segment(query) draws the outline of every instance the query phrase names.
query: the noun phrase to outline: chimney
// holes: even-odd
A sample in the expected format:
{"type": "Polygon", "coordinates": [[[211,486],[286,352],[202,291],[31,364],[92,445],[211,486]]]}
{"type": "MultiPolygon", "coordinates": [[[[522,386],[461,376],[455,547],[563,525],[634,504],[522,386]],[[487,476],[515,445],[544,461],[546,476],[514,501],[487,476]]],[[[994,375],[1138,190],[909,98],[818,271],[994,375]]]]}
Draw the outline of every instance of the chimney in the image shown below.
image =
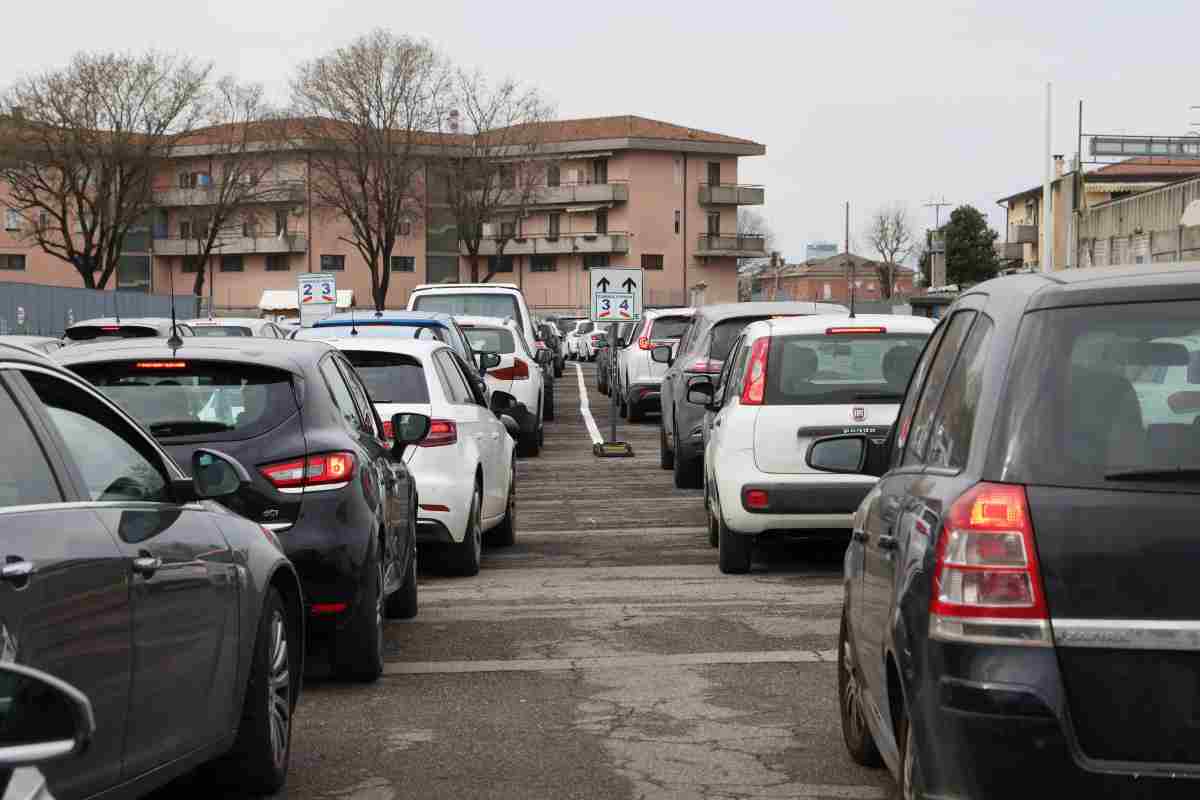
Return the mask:
{"type": "Polygon", "coordinates": [[[1061,177],[1064,173],[1064,154],[1056,154],[1053,156],[1055,177],[1061,177]]]}

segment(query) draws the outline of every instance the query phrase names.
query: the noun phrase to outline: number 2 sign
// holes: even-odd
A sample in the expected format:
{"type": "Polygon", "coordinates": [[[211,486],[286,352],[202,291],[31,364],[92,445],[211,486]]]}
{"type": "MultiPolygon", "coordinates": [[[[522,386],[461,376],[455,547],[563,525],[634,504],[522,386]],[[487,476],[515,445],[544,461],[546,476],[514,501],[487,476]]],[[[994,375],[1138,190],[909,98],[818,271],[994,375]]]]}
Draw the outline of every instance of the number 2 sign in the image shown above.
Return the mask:
{"type": "Polygon", "coordinates": [[[317,321],[333,314],[336,309],[337,296],[335,276],[327,273],[307,273],[298,276],[298,307],[301,325],[308,328],[317,321]]]}

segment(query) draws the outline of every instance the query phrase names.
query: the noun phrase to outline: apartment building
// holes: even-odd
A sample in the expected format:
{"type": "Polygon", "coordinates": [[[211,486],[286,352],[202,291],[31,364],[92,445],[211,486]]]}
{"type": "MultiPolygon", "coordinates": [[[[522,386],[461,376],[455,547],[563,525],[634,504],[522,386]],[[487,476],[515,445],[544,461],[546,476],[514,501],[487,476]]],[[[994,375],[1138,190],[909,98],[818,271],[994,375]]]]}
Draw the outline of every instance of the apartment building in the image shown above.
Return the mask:
{"type": "MultiPolygon", "coordinates": [[[[521,285],[532,307],[575,310],[587,304],[589,267],[639,266],[645,269],[645,304],[672,305],[736,300],[737,259],[764,256],[764,238],[736,234],[737,208],[764,203],[764,188],[739,183],[739,159],[764,154],[766,147],[753,141],[634,116],[548,122],[536,154],[540,184],[518,207],[502,208],[485,228],[480,255],[495,280],[521,285]]],[[[155,208],[145,225],[127,238],[116,288],[160,293],[186,291],[201,268],[211,271],[204,293],[211,291],[216,309],[256,310],[266,290],[294,289],[298,272],[327,271],[336,274],[339,288],[353,290],[356,306],[371,307],[371,281],[367,265],[350,241],[349,221],[313,202],[307,179],[308,163],[301,147],[288,153],[255,179],[262,188],[233,225],[222,230],[219,249],[208,264],[199,263],[195,238],[220,180],[219,155],[199,145],[179,149],[163,168],[155,184],[155,208]]],[[[389,307],[402,307],[416,284],[470,279],[470,263],[451,213],[434,180],[429,180],[424,215],[404,230],[390,263],[389,307]]],[[[0,279],[78,287],[81,279],[71,266],[40,251],[26,237],[28,221],[10,212],[0,233],[0,279]]]]}
{"type": "MultiPolygon", "coordinates": [[[[834,256],[760,270],[753,278],[752,297],[756,300],[800,300],[848,303],[852,285],[856,301],[880,301],[885,299],[879,269],[884,264],[856,255],[839,254],[834,256]]],[[[897,267],[892,278],[893,285],[891,297],[905,297],[912,294],[914,273],[906,267],[897,267]]]]}

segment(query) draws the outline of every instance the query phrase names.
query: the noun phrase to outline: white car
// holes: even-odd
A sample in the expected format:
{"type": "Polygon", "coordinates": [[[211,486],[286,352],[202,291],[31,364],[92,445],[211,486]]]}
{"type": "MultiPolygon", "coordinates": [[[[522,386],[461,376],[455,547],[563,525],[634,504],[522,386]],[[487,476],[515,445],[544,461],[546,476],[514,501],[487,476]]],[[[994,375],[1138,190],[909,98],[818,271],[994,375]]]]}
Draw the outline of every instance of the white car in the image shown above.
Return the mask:
{"type": "Polygon", "coordinates": [[[708,416],[704,463],[710,543],[718,546],[720,571],[734,574],[748,571],[756,536],[767,533],[809,534],[832,529],[851,529],[851,516],[877,480],[859,473],[852,464],[845,475],[816,470],[806,465],[807,449],[816,438],[844,433],[865,433],[886,437],[894,423],[910,377],[936,321],[921,317],[888,315],[825,315],[762,320],[747,325],[736,339],[716,381],[704,374],[689,379],[687,401],[707,406],[708,416]]]}
{"type": "Polygon", "coordinates": [[[271,320],[256,318],[208,317],[189,320],[185,323],[191,326],[196,336],[211,336],[288,338],[291,331],[287,331],[271,320]]]}
{"type": "MultiPolygon", "coordinates": [[[[495,544],[510,545],[515,541],[515,496],[514,443],[507,425],[488,408],[482,394],[475,391],[466,376],[471,367],[451,348],[440,341],[361,337],[354,339],[332,339],[327,342],[342,351],[364,382],[381,419],[390,420],[396,413],[419,413],[431,417],[430,432],[420,444],[407,448],[403,458],[417,485],[417,547],[434,544],[448,547],[448,567],[457,574],[474,575],[479,571],[484,533],[495,544]]],[[[384,422],[385,434],[390,435],[390,422],[384,422]]]]}
{"type": "Polygon", "coordinates": [[[419,284],[409,298],[407,309],[447,313],[456,317],[461,315],[503,318],[511,318],[530,347],[538,338],[533,327],[533,316],[519,287],[512,284],[495,283],[459,284],[419,284]]]}
{"type": "Polygon", "coordinates": [[[656,345],[676,345],[691,323],[694,309],[690,308],[646,310],[636,332],[627,337],[623,346],[617,349],[616,376],[612,383],[616,388],[618,405],[622,415],[632,422],[639,422],[648,410],[660,410],[661,384],[669,366],[652,360],[651,352],[656,345]]]}
{"type": "Polygon", "coordinates": [[[498,364],[487,369],[484,378],[492,395],[493,408],[499,408],[516,420],[520,429],[517,452],[522,457],[538,455],[544,438],[544,408],[548,400],[543,368],[552,355],[548,349],[536,354],[513,320],[490,317],[458,316],[455,319],[475,353],[497,353],[500,359],[498,364]]]}
{"type": "Polygon", "coordinates": [[[597,351],[605,339],[605,332],[595,323],[589,320],[579,320],[571,331],[566,335],[568,357],[583,361],[591,361],[595,359],[597,351]]]}

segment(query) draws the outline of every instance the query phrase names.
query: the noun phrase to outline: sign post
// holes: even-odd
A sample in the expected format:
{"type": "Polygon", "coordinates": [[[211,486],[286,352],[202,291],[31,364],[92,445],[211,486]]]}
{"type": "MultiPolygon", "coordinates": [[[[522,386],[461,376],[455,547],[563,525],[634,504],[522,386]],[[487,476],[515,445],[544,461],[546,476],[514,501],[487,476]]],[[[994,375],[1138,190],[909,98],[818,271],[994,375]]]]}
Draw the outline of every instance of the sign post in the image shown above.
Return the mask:
{"type": "Polygon", "coordinates": [[[328,273],[306,273],[298,275],[298,305],[299,319],[301,327],[311,327],[317,321],[328,317],[335,313],[337,300],[336,277],[328,273]]]}
{"type": "MultiPolygon", "coordinates": [[[[618,323],[641,321],[643,302],[643,271],[639,268],[596,268],[589,271],[591,289],[590,320],[599,323],[613,323],[608,330],[608,356],[610,360],[610,388],[612,385],[611,371],[614,366],[615,343],[614,336],[618,323]]],[[[610,389],[610,441],[594,444],[593,453],[599,457],[628,457],[633,455],[632,447],[628,443],[618,441],[616,429],[618,412],[616,392],[610,389]]]]}

